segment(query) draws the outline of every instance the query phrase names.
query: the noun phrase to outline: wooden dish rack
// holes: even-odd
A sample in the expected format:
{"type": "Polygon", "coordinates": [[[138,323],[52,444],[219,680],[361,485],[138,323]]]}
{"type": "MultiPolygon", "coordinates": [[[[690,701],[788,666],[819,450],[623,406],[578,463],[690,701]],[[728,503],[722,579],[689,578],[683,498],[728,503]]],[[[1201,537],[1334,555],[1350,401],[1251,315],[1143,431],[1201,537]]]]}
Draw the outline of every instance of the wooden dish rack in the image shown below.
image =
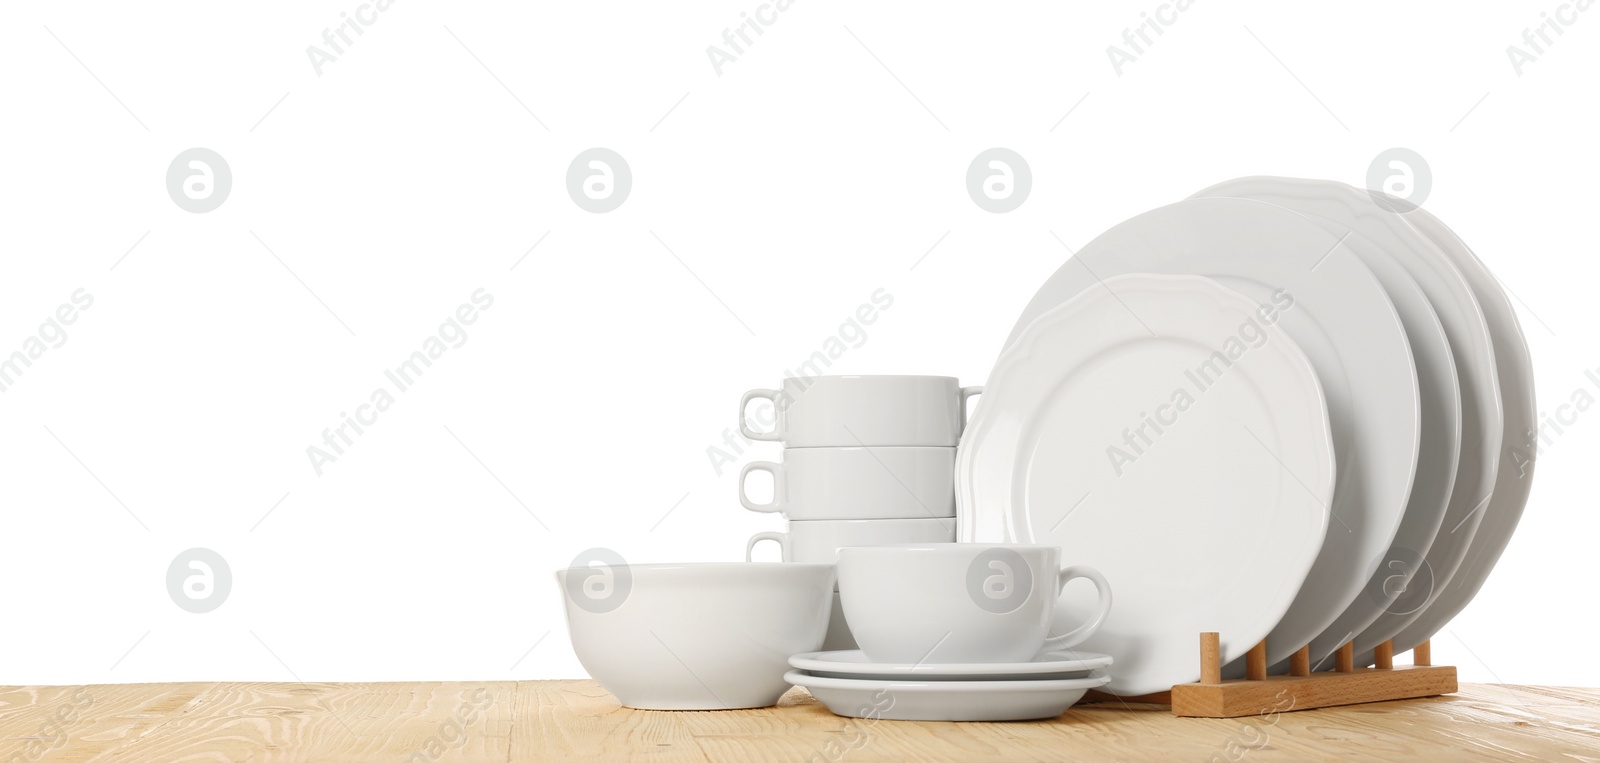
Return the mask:
{"type": "Polygon", "coordinates": [[[1177,717],[1234,718],[1335,706],[1428,697],[1459,691],[1456,667],[1431,665],[1431,645],[1426,640],[1412,649],[1412,665],[1394,665],[1393,641],[1385,642],[1374,650],[1375,667],[1355,667],[1352,643],[1343,644],[1335,654],[1334,670],[1312,672],[1308,645],[1291,655],[1288,675],[1267,675],[1266,641],[1258,643],[1246,654],[1246,679],[1223,680],[1219,634],[1215,632],[1200,633],[1201,680],[1196,683],[1176,685],[1168,692],[1126,698],[1091,690],[1084,701],[1168,704],[1177,717]]]}

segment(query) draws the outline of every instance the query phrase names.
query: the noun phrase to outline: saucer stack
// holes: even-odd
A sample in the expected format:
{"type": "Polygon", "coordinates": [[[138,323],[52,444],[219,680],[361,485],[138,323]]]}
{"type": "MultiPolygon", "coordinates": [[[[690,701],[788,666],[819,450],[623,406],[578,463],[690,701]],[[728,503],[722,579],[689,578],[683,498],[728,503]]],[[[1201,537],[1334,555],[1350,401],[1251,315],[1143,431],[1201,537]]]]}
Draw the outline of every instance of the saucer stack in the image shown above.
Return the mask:
{"type": "Polygon", "coordinates": [[[1114,661],[1107,655],[1069,650],[1045,654],[1027,663],[964,663],[930,664],[873,662],[861,650],[836,650],[794,655],[788,662],[796,669],[784,675],[787,682],[803,687],[836,714],[847,717],[936,721],[1004,721],[1054,718],[1081,699],[1088,691],[1102,687],[1110,680],[1102,674],[1114,661]]]}
{"type": "MultiPolygon", "coordinates": [[[[784,446],[782,462],[752,462],[741,470],[738,489],[741,504],[751,511],[782,514],[788,521],[785,532],[758,532],[747,543],[747,560],[758,543],[771,540],[780,546],[784,562],[834,563],[841,547],[956,541],[954,467],[969,397],[981,393],[982,387],[961,388],[956,378],[932,376],[873,375],[787,378],[780,389],[756,389],[744,394],[740,408],[740,433],[752,440],[781,442],[784,446]],[[747,421],[747,408],[756,398],[772,401],[774,414],[769,431],[754,431],[747,421]],[[753,471],[766,471],[772,478],[772,500],[763,504],[749,499],[745,481],[753,471]]],[[[836,595],[825,649],[846,649],[854,647],[836,595]]]]}

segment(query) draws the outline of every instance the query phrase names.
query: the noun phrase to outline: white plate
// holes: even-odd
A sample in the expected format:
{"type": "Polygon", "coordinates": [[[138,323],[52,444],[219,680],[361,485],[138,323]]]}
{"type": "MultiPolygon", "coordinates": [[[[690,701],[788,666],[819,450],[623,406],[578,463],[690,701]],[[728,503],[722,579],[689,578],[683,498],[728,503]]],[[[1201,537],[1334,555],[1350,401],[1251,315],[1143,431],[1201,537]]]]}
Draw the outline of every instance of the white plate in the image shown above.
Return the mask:
{"type": "Polygon", "coordinates": [[[1480,524],[1459,567],[1416,618],[1393,637],[1397,651],[1405,651],[1432,637],[1473,600],[1509,542],[1526,504],[1533,476],[1536,444],[1525,435],[1537,429],[1533,374],[1527,344],[1514,310],[1498,282],[1477,256],[1445,225],[1425,210],[1417,209],[1405,215],[1450,257],[1471,285],[1487,317],[1494,345],[1506,436],[1491,497],[1483,510],[1480,524]]]}
{"type": "Polygon", "coordinates": [[[1011,680],[1072,679],[1086,677],[1089,671],[1110,666],[1114,660],[1109,656],[1090,652],[1064,651],[1045,654],[1033,661],[1024,663],[874,663],[860,650],[814,652],[796,655],[790,658],[789,665],[819,677],[919,680],[925,681],[946,680],[980,681],[985,680],[1011,680]]]}
{"type": "MultiPolygon", "coordinates": [[[[964,539],[1044,543],[1063,547],[1063,561],[1097,567],[1116,589],[1116,606],[1082,648],[1114,656],[1109,691],[1127,696],[1161,691],[1199,678],[1198,632],[1220,631],[1227,660],[1240,655],[1277,625],[1318,556],[1328,526],[1335,467],[1326,404],[1312,364],[1277,322],[1304,308],[1281,301],[1269,312],[1259,302],[1199,276],[1128,275],[1112,278],[1039,316],[999,359],[958,452],[957,494],[964,539]]],[[[1062,632],[1086,618],[1094,605],[1087,591],[1069,588],[1057,607],[1056,628],[1062,632]]]]}
{"type": "MultiPolygon", "coordinates": [[[[1281,325],[1312,361],[1326,393],[1339,467],[1327,542],[1300,595],[1267,640],[1269,662],[1278,663],[1322,633],[1363,591],[1374,561],[1387,552],[1402,521],[1416,467],[1420,434],[1420,405],[1415,367],[1405,332],[1393,304],[1373,274],[1343,242],[1295,212],[1253,200],[1208,198],[1187,200],[1137,216],[1096,238],[1048,280],[1023,313],[1014,336],[1045,310],[1113,275],[1130,272],[1196,273],[1210,276],[1260,302],[1278,288],[1287,288],[1298,300],[1281,325]]],[[[1224,634],[1225,653],[1230,661],[1241,656],[1250,644],[1231,644],[1224,634]]],[[[1234,545],[1217,551],[1239,552],[1234,545]]]]}
{"type": "Polygon", "coordinates": [[[1235,179],[1201,191],[1197,196],[1227,196],[1258,199],[1300,212],[1337,234],[1353,231],[1351,246],[1381,280],[1403,314],[1408,301],[1385,271],[1398,270],[1434,304],[1450,347],[1443,358],[1430,344],[1434,337],[1416,331],[1412,321],[1406,321],[1423,389],[1423,443],[1417,479],[1401,528],[1385,558],[1367,560],[1374,574],[1367,580],[1367,595],[1359,597],[1310,645],[1313,664],[1319,663],[1344,643],[1355,639],[1357,650],[1368,649],[1393,635],[1424,608],[1432,584],[1445,582],[1460,563],[1481,516],[1479,509],[1492,487],[1503,424],[1493,350],[1485,317],[1465,278],[1441,251],[1403,218],[1376,205],[1368,193],[1334,181],[1259,177],[1235,179]],[[1459,423],[1451,422],[1448,433],[1437,412],[1445,404],[1455,405],[1459,423]],[[1448,473],[1441,469],[1447,447],[1449,452],[1448,473]],[[1360,237],[1377,250],[1356,244],[1360,237]]]}
{"type": "Polygon", "coordinates": [[[935,721],[1010,721],[1055,718],[1079,700],[1089,690],[1105,685],[1107,678],[1098,677],[1064,680],[971,681],[917,681],[835,678],[815,676],[796,670],[785,674],[785,680],[805,688],[835,714],[846,717],[892,720],[935,721]]]}

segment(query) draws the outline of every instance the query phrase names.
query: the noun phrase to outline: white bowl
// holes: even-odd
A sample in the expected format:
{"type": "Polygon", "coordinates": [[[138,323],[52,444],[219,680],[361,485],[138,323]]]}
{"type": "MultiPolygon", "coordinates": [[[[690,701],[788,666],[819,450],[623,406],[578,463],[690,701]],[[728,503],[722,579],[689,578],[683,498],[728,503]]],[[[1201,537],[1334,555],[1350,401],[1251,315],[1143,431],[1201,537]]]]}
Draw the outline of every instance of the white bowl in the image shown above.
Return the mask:
{"type": "Polygon", "coordinates": [[[819,650],[827,630],[834,588],[834,567],[830,564],[778,563],[703,563],[699,564],[655,564],[563,569],[555,573],[563,590],[572,645],[583,667],[625,706],[642,709],[689,710],[771,707],[790,686],[784,679],[791,655],[819,650]]]}

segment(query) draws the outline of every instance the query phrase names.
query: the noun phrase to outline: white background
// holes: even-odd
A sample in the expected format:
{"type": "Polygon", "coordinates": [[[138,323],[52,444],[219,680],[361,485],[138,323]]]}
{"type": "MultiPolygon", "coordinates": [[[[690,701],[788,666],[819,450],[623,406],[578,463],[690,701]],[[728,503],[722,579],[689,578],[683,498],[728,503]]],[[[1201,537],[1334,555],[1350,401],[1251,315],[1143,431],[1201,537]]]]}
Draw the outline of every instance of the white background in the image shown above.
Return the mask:
{"type": "MultiPolygon", "coordinates": [[[[895,301],[831,372],[944,374],[981,384],[1022,306],[1068,252],[1115,223],[1233,176],[1271,174],[1363,182],[1371,158],[1394,145],[1418,150],[1434,171],[1428,207],[1456,229],[1512,292],[1535,359],[1541,408],[1553,413],[1600,363],[1594,237],[1596,10],[1585,14],[1518,76],[1505,51],[1558,3],[1469,10],[1451,3],[1350,3],[1301,11],[1275,4],[1199,0],[1118,76],[1105,51],[1159,4],[837,4],[799,0],[718,76],[705,51],[760,4],[430,4],[399,0],[318,76],[305,51],[358,2],[9,5],[1,28],[0,353],[15,351],[79,287],[95,302],[0,399],[0,578],[7,582],[0,683],[262,680],[526,679],[579,676],[551,572],[588,547],[613,547],[631,561],[737,560],[747,535],[780,523],[737,507],[732,470],[714,471],[706,449],[721,445],[742,391],[777,383],[880,287],[895,301]],[[320,477],[305,454],[479,287],[494,305],[320,477]],[[993,145],[1016,149],[1033,168],[1032,196],[1009,215],[980,211],[964,189],[967,163],[993,145]],[[592,145],[617,150],[633,169],[632,195],[609,215],[581,211],[564,190],[567,163],[592,145]],[[163,186],[168,163],[195,145],[218,151],[233,171],[232,194],[210,214],[181,211],[163,186]],[[234,585],[219,610],[191,615],[168,598],[165,569],[179,552],[198,545],[223,555],[234,585]]],[[[1518,534],[1478,599],[1435,640],[1435,658],[1471,681],[1594,685],[1595,482],[1600,413],[1587,413],[1546,448],[1518,534]]],[[[777,456],[762,445],[737,460],[777,456]]]]}

